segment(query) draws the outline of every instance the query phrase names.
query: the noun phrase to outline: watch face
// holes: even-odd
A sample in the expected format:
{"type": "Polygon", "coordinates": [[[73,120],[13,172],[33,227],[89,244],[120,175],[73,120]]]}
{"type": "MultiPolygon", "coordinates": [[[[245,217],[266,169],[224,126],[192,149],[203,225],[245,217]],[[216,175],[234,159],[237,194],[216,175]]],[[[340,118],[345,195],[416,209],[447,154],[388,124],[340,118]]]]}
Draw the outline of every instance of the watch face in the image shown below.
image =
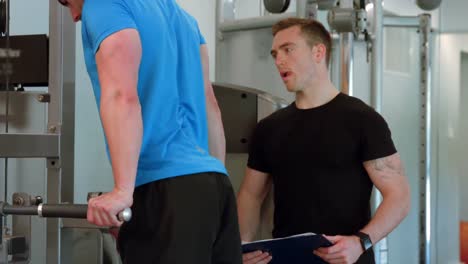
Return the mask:
{"type": "Polygon", "coordinates": [[[372,247],[372,244],[369,237],[366,238],[368,239],[364,239],[364,246],[365,250],[367,250],[372,247]]]}
{"type": "Polygon", "coordinates": [[[369,236],[369,235],[366,234],[362,232],[359,232],[355,235],[358,236],[360,239],[361,245],[364,251],[365,251],[372,247],[372,242],[369,236]]]}

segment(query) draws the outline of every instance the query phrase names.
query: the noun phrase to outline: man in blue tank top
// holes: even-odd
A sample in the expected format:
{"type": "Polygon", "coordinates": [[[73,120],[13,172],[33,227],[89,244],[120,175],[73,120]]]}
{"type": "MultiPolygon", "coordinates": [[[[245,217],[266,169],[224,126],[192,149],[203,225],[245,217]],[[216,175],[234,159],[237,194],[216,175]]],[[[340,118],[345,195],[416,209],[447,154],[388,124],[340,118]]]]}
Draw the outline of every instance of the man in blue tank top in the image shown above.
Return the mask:
{"type": "Polygon", "coordinates": [[[223,163],[225,156],[225,139],[219,110],[208,76],[208,55],[205,41],[199,30],[196,20],[187,13],[173,0],[58,0],[69,9],[75,22],[82,20],[82,37],[86,66],[92,83],[102,122],[115,183],[113,191],[89,201],[88,222],[105,226],[117,226],[121,224],[116,217],[117,213],[127,207],[132,207],[133,217],[131,221],[122,225],[119,233],[118,246],[124,263],[241,263],[240,242],[234,194],[223,163]]]}

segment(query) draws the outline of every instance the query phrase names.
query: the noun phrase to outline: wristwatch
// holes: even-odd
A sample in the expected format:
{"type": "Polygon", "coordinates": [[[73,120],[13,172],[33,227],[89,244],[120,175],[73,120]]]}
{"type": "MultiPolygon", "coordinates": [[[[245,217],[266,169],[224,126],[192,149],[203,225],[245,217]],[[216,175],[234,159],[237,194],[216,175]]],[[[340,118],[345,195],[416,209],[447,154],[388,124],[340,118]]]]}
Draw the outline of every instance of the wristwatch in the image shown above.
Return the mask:
{"type": "Polygon", "coordinates": [[[357,236],[360,240],[361,245],[364,252],[368,250],[368,249],[373,247],[372,242],[368,234],[364,233],[359,231],[354,235],[357,236]]]}

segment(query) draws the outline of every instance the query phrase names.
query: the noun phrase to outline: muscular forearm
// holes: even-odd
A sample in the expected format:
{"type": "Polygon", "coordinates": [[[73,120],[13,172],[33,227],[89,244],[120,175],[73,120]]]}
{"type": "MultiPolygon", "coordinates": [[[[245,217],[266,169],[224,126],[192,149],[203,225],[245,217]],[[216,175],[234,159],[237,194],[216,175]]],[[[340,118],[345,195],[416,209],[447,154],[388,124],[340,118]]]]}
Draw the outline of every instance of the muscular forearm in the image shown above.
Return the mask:
{"type": "Polygon", "coordinates": [[[137,96],[127,97],[117,94],[115,94],[101,97],[100,110],[104,131],[108,142],[115,184],[115,189],[129,193],[133,193],[139,155],[141,146],[142,136],[142,123],[141,108],[137,96]]]}
{"type": "Polygon", "coordinates": [[[393,193],[387,197],[383,197],[385,198],[378,208],[374,216],[367,226],[364,227],[361,231],[369,235],[374,245],[375,244],[390,233],[405,217],[409,213],[410,201],[409,192],[403,191],[397,193],[393,193]]]}
{"type": "Polygon", "coordinates": [[[207,110],[208,126],[209,144],[209,148],[210,154],[218,159],[224,163],[225,161],[226,150],[226,146],[224,130],[222,122],[220,110],[214,95],[209,96],[207,102],[207,110]]]}
{"type": "Polygon", "coordinates": [[[208,135],[209,153],[224,163],[225,161],[226,149],[226,145],[223,125],[221,117],[221,113],[215,96],[211,82],[209,78],[209,58],[207,49],[206,44],[200,45],[200,52],[202,63],[203,69],[204,91],[205,89],[206,104],[208,127],[208,135]]]}
{"type": "Polygon", "coordinates": [[[244,192],[240,192],[238,196],[238,212],[240,231],[242,241],[250,241],[254,240],[258,228],[260,223],[260,213],[261,209],[262,201],[249,196],[249,194],[244,192]]]}

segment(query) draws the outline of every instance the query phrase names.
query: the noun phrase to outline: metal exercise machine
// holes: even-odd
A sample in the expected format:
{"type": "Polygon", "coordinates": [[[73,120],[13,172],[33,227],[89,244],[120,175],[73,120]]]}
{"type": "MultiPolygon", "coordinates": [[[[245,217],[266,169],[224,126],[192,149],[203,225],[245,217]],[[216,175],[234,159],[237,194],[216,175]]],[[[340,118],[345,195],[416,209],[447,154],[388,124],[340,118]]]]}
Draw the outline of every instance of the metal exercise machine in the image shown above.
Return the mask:
{"type": "MultiPolygon", "coordinates": [[[[31,198],[28,194],[22,193],[14,193],[13,198],[14,206],[4,202],[0,202],[0,225],[3,225],[2,221],[3,217],[10,215],[14,216],[13,227],[15,231],[15,235],[5,235],[0,231],[0,263],[4,264],[11,263],[30,263],[31,259],[30,260],[31,222],[30,216],[37,216],[47,218],[61,218],[86,219],[88,206],[85,204],[42,204],[42,197],[38,196],[31,198]]],[[[118,214],[117,218],[121,221],[130,221],[131,217],[131,210],[128,208],[118,214]]],[[[89,224],[90,228],[93,226],[89,224]]]]}

